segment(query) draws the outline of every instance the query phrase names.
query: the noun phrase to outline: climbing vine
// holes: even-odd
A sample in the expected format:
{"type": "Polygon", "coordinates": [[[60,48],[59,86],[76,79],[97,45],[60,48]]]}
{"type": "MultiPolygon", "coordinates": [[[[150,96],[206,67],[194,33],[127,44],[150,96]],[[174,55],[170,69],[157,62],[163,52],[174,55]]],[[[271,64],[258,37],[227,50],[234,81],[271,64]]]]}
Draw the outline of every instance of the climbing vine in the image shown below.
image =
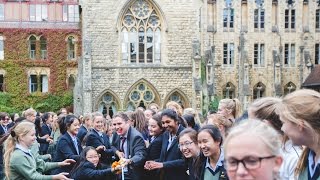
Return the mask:
{"type": "Polygon", "coordinates": [[[67,60],[67,46],[66,37],[70,35],[76,36],[78,40],[76,42],[76,57],[81,57],[81,32],[77,29],[6,29],[0,29],[0,32],[4,38],[4,60],[0,60],[0,69],[4,69],[5,73],[4,79],[5,93],[0,93],[0,111],[12,112],[15,111],[21,111],[28,107],[32,107],[40,111],[55,111],[62,107],[68,106],[72,106],[72,92],[67,91],[67,68],[77,68],[77,61],[73,61],[67,60]],[[41,68],[42,67],[50,69],[49,83],[49,93],[44,93],[39,92],[31,93],[29,92],[28,79],[28,69],[33,67],[41,68]],[[36,58],[33,60],[29,58],[29,43],[28,38],[32,35],[39,37],[45,37],[47,44],[47,59],[41,59],[40,40],[36,41],[36,58]]]}

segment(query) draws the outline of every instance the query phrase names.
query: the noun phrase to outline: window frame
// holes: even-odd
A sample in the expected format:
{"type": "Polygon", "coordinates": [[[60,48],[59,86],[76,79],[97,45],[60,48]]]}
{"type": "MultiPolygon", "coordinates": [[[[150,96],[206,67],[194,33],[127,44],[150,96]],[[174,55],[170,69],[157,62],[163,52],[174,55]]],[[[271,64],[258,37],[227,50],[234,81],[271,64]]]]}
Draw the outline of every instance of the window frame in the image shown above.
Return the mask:
{"type": "Polygon", "coordinates": [[[161,63],[161,52],[162,30],[162,24],[161,19],[159,14],[156,10],[149,2],[145,1],[140,2],[136,1],[128,9],[122,19],[121,30],[120,34],[121,44],[121,59],[123,64],[157,64],[161,63]],[[135,11],[135,9],[142,5],[146,5],[147,9],[142,12],[140,11],[135,11]],[[148,10],[148,13],[144,12],[148,10]]]}
{"type": "Polygon", "coordinates": [[[296,13],[295,9],[285,9],[285,30],[293,30],[293,32],[296,28],[296,15],[295,11],[296,13]]]}
{"type": "Polygon", "coordinates": [[[234,28],[234,17],[235,15],[234,8],[228,7],[223,9],[223,25],[224,31],[232,31],[234,28]]]}
{"type": "Polygon", "coordinates": [[[318,31],[320,31],[320,9],[316,9],[315,17],[316,15],[315,20],[315,29],[318,31]]]}
{"type": "Polygon", "coordinates": [[[265,65],[265,44],[263,43],[255,43],[254,46],[253,64],[256,66],[260,67],[264,67],[265,65]]]}
{"type": "Polygon", "coordinates": [[[320,64],[320,43],[316,43],[315,46],[315,62],[313,63],[317,64],[320,64]]]}
{"type": "Polygon", "coordinates": [[[234,43],[224,43],[223,46],[223,65],[226,66],[233,66],[234,64],[235,53],[234,48],[234,43]]]}
{"type": "Polygon", "coordinates": [[[75,4],[64,4],[62,8],[62,12],[63,22],[72,22],[79,23],[80,21],[80,10],[79,5],[75,4]]]}
{"type": "Polygon", "coordinates": [[[5,7],[4,4],[5,3],[0,3],[0,21],[4,21],[5,19],[5,8],[3,7],[5,7]]]}
{"type": "Polygon", "coordinates": [[[29,77],[29,93],[34,93],[38,91],[38,76],[35,74],[30,74],[29,77]]]}
{"type": "Polygon", "coordinates": [[[296,56],[295,43],[285,43],[284,48],[284,61],[283,63],[285,67],[295,67],[296,61],[296,56]]]}
{"type": "Polygon", "coordinates": [[[48,19],[48,5],[46,4],[30,4],[29,7],[29,21],[39,22],[43,21],[47,21],[48,19]]]}
{"type": "Polygon", "coordinates": [[[37,42],[36,44],[37,40],[37,37],[33,35],[31,35],[28,40],[29,48],[29,57],[31,60],[35,60],[36,58],[37,42]],[[35,39],[30,39],[33,38],[35,39]]]}
{"type": "Polygon", "coordinates": [[[4,60],[4,38],[1,34],[0,37],[0,60],[4,60]]]}
{"type": "Polygon", "coordinates": [[[254,29],[257,30],[264,30],[265,28],[265,9],[261,8],[256,8],[258,9],[254,9],[254,29]]]}

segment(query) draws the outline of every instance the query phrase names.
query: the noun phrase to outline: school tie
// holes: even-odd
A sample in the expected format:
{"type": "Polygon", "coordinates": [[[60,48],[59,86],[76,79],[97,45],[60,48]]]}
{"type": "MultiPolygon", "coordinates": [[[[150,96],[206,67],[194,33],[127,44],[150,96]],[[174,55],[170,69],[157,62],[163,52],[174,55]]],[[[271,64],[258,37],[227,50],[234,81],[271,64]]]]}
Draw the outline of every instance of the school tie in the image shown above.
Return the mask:
{"type": "Polygon", "coordinates": [[[126,140],[126,137],[121,137],[120,140],[121,138],[120,151],[123,152],[124,152],[124,144],[126,140]]]}
{"type": "Polygon", "coordinates": [[[76,138],[73,138],[73,142],[76,149],[78,156],[79,154],[78,143],[76,138]]]}

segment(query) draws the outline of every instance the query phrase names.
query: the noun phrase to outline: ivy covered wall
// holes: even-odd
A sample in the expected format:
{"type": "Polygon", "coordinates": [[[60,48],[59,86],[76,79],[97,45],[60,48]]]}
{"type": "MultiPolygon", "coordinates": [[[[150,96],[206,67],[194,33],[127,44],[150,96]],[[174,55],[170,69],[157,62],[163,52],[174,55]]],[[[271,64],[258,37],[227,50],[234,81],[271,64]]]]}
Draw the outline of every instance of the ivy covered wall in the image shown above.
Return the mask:
{"type": "Polygon", "coordinates": [[[0,33],[4,39],[4,60],[0,60],[0,69],[5,70],[4,81],[4,86],[5,92],[0,94],[0,111],[12,112],[21,111],[28,107],[32,107],[40,111],[57,111],[62,107],[71,106],[73,101],[72,98],[72,92],[67,90],[67,68],[77,68],[77,60],[67,60],[67,42],[66,40],[69,35],[73,35],[77,39],[76,43],[76,59],[81,56],[81,33],[79,29],[7,29],[0,29],[0,33]],[[38,92],[32,93],[29,92],[28,71],[31,68],[40,68],[42,67],[50,69],[49,82],[48,80],[49,92],[45,93],[38,92]],[[36,40],[36,56],[35,60],[29,59],[29,43],[28,39],[32,34],[39,38],[43,36],[47,42],[47,59],[41,59],[40,41],[36,40]]]}

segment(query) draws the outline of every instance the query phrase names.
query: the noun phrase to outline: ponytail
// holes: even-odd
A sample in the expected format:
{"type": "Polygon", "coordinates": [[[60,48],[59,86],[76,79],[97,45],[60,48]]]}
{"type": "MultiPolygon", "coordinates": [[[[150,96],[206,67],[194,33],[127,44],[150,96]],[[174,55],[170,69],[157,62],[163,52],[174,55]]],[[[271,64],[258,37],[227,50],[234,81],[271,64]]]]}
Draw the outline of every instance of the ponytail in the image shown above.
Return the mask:
{"type": "Polygon", "coordinates": [[[232,99],[235,105],[233,110],[233,114],[235,118],[235,119],[241,117],[242,113],[241,103],[237,98],[233,98],[235,99],[232,99]]]}
{"type": "Polygon", "coordinates": [[[17,137],[13,130],[12,129],[11,133],[5,142],[4,147],[4,161],[5,173],[5,177],[6,175],[7,179],[11,179],[9,178],[10,174],[10,169],[9,164],[10,166],[10,161],[11,155],[15,148],[17,141],[17,137]]]}

